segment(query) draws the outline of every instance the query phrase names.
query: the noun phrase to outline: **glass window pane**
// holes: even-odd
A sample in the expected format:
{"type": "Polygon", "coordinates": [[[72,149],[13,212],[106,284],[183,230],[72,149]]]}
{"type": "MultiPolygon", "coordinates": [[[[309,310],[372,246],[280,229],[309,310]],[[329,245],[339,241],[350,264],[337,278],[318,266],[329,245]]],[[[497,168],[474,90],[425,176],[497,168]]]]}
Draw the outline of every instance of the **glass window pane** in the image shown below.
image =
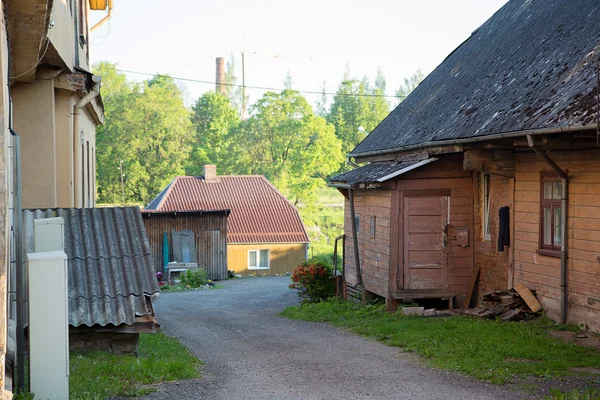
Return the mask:
{"type": "Polygon", "coordinates": [[[554,182],[553,185],[553,198],[556,199],[562,199],[563,191],[563,189],[562,182],[554,182]]]}
{"type": "Polygon", "coordinates": [[[260,268],[268,268],[269,266],[269,250],[261,250],[260,253],[260,268]]]}
{"type": "Polygon", "coordinates": [[[257,259],[257,252],[255,251],[250,251],[249,254],[249,267],[256,267],[258,266],[257,259]]]}
{"type": "Polygon", "coordinates": [[[551,231],[552,227],[552,212],[551,208],[544,208],[544,221],[543,229],[544,227],[543,234],[543,244],[546,245],[552,245],[551,231]]]}
{"type": "Polygon", "coordinates": [[[560,208],[555,208],[554,211],[554,246],[560,247],[562,243],[562,239],[561,220],[562,209],[560,208]]]}
{"type": "Polygon", "coordinates": [[[544,198],[547,199],[552,199],[552,182],[544,182],[544,198]]]}

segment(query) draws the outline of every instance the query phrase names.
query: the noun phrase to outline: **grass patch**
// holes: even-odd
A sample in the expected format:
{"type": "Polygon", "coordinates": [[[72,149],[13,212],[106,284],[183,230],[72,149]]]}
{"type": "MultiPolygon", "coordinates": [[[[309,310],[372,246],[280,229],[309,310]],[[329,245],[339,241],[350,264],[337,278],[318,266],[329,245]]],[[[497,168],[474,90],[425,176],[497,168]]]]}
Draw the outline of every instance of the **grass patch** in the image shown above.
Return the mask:
{"type": "Polygon", "coordinates": [[[138,357],[131,355],[116,355],[101,351],[77,352],[71,352],[70,359],[70,399],[103,399],[115,396],[133,397],[147,394],[155,390],[149,385],[162,382],[196,378],[200,376],[199,369],[201,362],[174,338],[160,334],[140,334],[139,353],[138,357]]]}
{"type": "Polygon", "coordinates": [[[330,300],[319,303],[307,303],[286,308],[281,314],[287,318],[329,323],[336,326],[349,328],[352,332],[382,341],[386,344],[403,348],[421,355],[429,366],[456,371],[493,383],[504,383],[516,376],[528,376],[547,377],[571,374],[570,367],[598,367],[600,363],[600,354],[592,349],[581,347],[552,338],[547,333],[548,322],[509,323],[498,320],[484,320],[465,317],[439,318],[426,318],[387,313],[382,305],[367,306],[338,300],[330,300]]]}
{"type": "Polygon", "coordinates": [[[577,390],[568,392],[555,391],[551,390],[551,395],[546,398],[549,400],[596,400],[600,399],[600,390],[594,389],[586,389],[588,390],[578,391],[577,390]]]}

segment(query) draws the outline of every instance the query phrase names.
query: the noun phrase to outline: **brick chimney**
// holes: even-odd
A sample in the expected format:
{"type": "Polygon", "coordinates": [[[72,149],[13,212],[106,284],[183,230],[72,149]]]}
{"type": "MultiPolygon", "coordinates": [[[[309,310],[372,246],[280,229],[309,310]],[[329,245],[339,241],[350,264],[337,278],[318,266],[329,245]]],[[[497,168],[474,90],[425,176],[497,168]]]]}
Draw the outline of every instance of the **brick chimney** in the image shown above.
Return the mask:
{"type": "Polygon", "coordinates": [[[217,182],[217,180],[216,165],[204,165],[203,170],[204,168],[204,178],[205,182],[209,183],[212,182],[217,182]]]}

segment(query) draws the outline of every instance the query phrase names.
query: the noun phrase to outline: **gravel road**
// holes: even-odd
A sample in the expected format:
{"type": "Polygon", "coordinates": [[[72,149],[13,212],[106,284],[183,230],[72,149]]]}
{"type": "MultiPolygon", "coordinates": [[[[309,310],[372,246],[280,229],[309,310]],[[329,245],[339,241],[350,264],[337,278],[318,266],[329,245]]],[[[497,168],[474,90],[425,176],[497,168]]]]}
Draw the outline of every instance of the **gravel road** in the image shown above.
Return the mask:
{"type": "Polygon", "coordinates": [[[325,324],[290,320],[276,316],[284,307],[298,303],[296,293],[288,289],[289,277],[272,277],[225,281],[225,289],[171,293],[164,293],[155,304],[157,316],[164,333],[178,338],[205,363],[203,379],[164,384],[146,399],[404,399],[516,399],[524,396],[507,389],[487,384],[449,372],[422,367],[411,355],[377,342],[362,338],[325,324]]]}

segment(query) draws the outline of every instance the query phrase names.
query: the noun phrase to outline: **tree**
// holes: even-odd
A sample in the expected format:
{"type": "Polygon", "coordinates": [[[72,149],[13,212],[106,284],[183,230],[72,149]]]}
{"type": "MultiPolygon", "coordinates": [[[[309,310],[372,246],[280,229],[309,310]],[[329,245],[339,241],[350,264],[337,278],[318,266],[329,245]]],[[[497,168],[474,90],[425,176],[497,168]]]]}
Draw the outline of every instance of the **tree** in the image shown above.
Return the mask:
{"type": "Polygon", "coordinates": [[[334,127],[322,118],[315,116],[307,100],[296,91],[285,90],[280,93],[268,92],[251,108],[252,115],[237,134],[243,136],[245,140],[243,144],[245,157],[238,158],[246,167],[245,173],[260,174],[264,175],[280,189],[289,191],[295,201],[311,202],[314,198],[315,189],[325,185],[325,178],[337,169],[343,159],[340,142],[335,136],[334,127]]]}
{"type": "Polygon", "coordinates": [[[419,68],[408,78],[404,78],[404,82],[400,86],[396,92],[396,96],[398,97],[398,103],[402,102],[420,83],[424,79],[424,75],[421,69],[419,68]]]}
{"type": "Polygon", "coordinates": [[[180,90],[169,76],[157,76],[141,84],[129,83],[123,74],[117,73],[115,64],[101,63],[95,67],[95,72],[103,77],[102,93],[105,106],[105,124],[97,129],[97,167],[99,202],[121,203],[120,160],[123,164],[125,202],[146,203],[159,193],[162,189],[173,177],[184,173],[184,168],[189,157],[192,128],[189,112],[184,105],[180,90]]]}
{"type": "MultiPolygon", "coordinates": [[[[336,135],[342,142],[342,149],[344,154],[349,153],[366,136],[366,132],[372,131],[389,113],[389,105],[385,98],[385,79],[379,70],[375,86],[371,88],[366,77],[361,80],[353,79],[345,79],[340,83],[326,120],[335,126],[336,135]]],[[[344,76],[348,78],[349,71],[344,76]]]]}
{"type": "Polygon", "coordinates": [[[210,91],[204,94],[198,99],[192,108],[192,122],[195,129],[195,134],[192,144],[192,151],[190,161],[186,169],[187,175],[201,175],[203,164],[216,164],[220,170],[226,173],[233,172],[232,167],[236,161],[231,159],[232,136],[240,122],[237,110],[232,105],[227,97],[219,93],[210,91]]]}

